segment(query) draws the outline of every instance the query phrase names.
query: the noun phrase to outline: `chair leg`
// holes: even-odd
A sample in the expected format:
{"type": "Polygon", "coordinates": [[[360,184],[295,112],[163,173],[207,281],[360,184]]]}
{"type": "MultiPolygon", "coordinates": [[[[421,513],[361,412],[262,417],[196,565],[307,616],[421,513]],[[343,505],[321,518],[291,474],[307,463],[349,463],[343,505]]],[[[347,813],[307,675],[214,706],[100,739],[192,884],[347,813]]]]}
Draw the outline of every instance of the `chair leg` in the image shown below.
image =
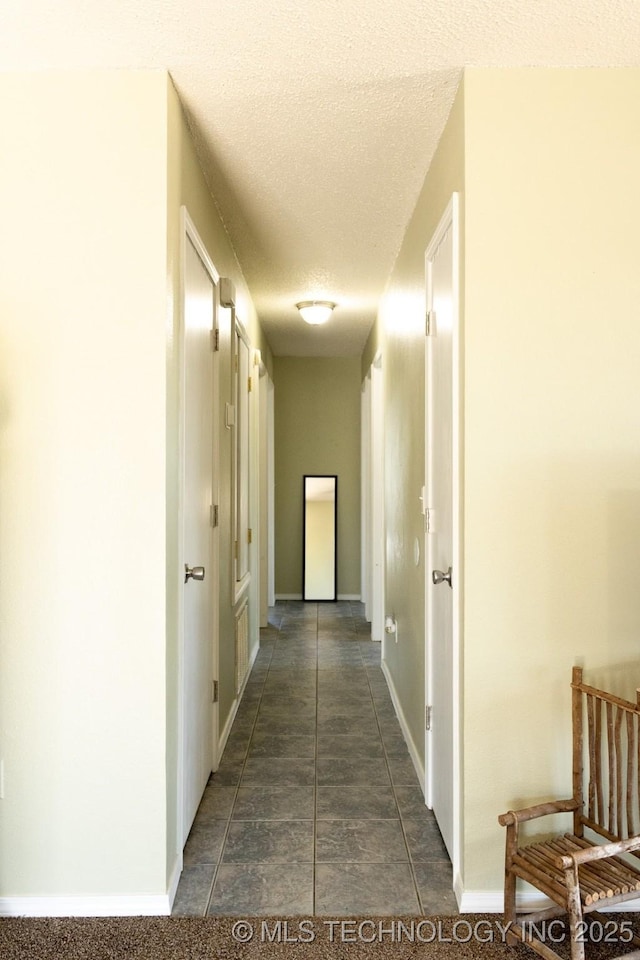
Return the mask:
{"type": "Polygon", "coordinates": [[[504,918],[509,927],[506,936],[507,943],[514,945],[519,942],[519,938],[511,929],[517,921],[516,908],[516,877],[512,868],[513,857],[517,849],[517,833],[515,825],[507,825],[506,838],[505,862],[504,905],[504,918]]]}
{"type": "Polygon", "coordinates": [[[565,870],[565,876],[567,891],[567,904],[570,936],[571,940],[571,960],[585,960],[585,932],[579,886],[578,867],[574,864],[569,868],[565,870]]]}

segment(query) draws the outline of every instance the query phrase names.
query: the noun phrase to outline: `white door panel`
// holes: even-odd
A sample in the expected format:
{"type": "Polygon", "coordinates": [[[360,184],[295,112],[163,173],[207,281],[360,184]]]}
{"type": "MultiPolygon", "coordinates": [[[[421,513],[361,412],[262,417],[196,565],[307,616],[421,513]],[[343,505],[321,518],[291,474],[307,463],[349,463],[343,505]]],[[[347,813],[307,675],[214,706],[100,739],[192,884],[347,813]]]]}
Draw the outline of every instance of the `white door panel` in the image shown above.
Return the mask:
{"type": "Polygon", "coordinates": [[[183,614],[184,618],[183,681],[183,842],[186,840],[214,763],[214,724],[212,696],[212,684],[214,676],[214,615],[215,573],[213,562],[211,517],[210,512],[213,501],[213,358],[211,346],[211,332],[215,317],[215,288],[213,280],[194,245],[187,235],[184,284],[184,481],[183,526],[184,561],[190,568],[204,567],[204,579],[189,578],[184,584],[183,614]]]}
{"type": "Polygon", "coordinates": [[[428,804],[433,810],[449,854],[454,860],[457,804],[456,781],[457,744],[456,727],[459,708],[456,675],[456,627],[454,614],[458,591],[457,574],[457,460],[454,447],[457,413],[455,371],[457,304],[454,223],[455,203],[445,216],[427,252],[427,303],[430,314],[430,334],[427,338],[427,431],[426,458],[428,514],[426,540],[426,618],[427,640],[426,675],[426,702],[430,710],[426,742],[426,776],[425,793],[428,804]]]}

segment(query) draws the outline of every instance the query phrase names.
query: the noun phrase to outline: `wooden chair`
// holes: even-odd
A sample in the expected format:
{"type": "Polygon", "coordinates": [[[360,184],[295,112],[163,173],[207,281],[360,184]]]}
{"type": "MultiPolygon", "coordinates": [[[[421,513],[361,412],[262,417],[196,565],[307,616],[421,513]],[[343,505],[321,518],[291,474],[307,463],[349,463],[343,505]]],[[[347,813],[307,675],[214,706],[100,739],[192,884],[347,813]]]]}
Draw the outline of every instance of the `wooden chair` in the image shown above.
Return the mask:
{"type": "MultiPolygon", "coordinates": [[[[599,910],[640,896],[640,870],[620,857],[624,854],[640,855],[640,690],[635,704],[583,683],[582,668],[574,667],[572,681],[573,773],[573,797],[502,814],[498,822],[507,828],[505,864],[505,920],[509,923],[508,942],[512,944],[523,942],[548,960],[560,957],[544,939],[546,924],[557,917],[567,915],[572,960],[584,960],[589,925],[583,918],[591,914],[610,930],[614,929],[613,917],[599,914],[599,910]],[[519,830],[521,824],[548,815],[562,812],[573,813],[573,832],[521,846],[519,830]],[[518,918],[516,914],[516,882],[518,878],[531,884],[553,901],[551,908],[518,918]]],[[[639,947],[640,939],[623,926],[624,934],[618,941],[639,947]]],[[[616,914],[619,923],[624,915],[616,914]]]]}

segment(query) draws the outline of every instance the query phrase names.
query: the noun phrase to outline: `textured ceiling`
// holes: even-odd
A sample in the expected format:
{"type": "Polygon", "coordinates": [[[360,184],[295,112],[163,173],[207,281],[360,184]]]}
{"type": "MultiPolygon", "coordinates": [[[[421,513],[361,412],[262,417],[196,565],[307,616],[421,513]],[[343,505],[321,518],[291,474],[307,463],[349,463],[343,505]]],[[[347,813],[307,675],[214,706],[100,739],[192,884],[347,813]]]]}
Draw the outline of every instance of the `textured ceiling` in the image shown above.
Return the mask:
{"type": "Polygon", "coordinates": [[[339,355],[360,354],[465,65],[488,66],[640,66],[640,0],[357,0],[110,0],[0,0],[0,69],[105,67],[164,68],[170,71],[187,112],[203,164],[274,352],[280,355],[339,355]],[[310,328],[303,324],[293,306],[298,299],[334,299],[339,305],[326,327],[310,328]]]}

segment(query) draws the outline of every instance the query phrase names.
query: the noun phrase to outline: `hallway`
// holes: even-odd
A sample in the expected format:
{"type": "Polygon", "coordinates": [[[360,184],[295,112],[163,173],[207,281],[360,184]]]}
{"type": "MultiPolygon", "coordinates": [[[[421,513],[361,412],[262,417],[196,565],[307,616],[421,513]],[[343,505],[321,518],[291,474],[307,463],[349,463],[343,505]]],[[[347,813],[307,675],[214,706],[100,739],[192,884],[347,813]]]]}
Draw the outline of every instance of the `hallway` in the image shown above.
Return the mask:
{"type": "Polygon", "coordinates": [[[380,646],[371,642],[361,603],[346,601],[325,604],[280,601],[270,610],[269,627],[261,631],[261,645],[218,771],[210,779],[185,848],[184,867],[173,909],[173,915],[355,915],[442,914],[458,912],[451,886],[451,866],[433,816],[424,805],[421,790],[395,715],[380,665],[380,646]]]}

